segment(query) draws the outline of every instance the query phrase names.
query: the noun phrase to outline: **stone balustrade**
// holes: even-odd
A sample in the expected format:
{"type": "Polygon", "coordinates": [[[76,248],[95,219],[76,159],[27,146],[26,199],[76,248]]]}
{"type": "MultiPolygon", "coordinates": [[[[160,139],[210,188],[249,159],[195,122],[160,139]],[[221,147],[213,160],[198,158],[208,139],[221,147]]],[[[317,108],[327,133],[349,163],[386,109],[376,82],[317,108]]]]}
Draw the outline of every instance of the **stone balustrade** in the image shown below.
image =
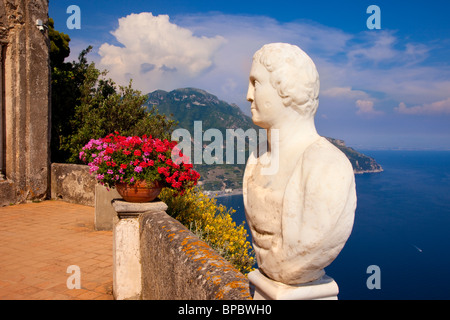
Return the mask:
{"type": "Polygon", "coordinates": [[[132,299],[157,300],[247,300],[251,299],[248,280],[227,261],[176,220],[165,213],[167,206],[160,201],[141,204],[130,203],[120,200],[113,200],[113,206],[117,213],[114,223],[114,278],[113,291],[115,298],[119,300],[132,299]]]}
{"type": "Polygon", "coordinates": [[[185,227],[166,213],[167,206],[161,202],[139,204],[122,201],[117,192],[98,185],[89,172],[88,167],[84,165],[58,164],[53,163],[51,173],[51,198],[95,207],[95,229],[100,230],[113,230],[114,236],[113,249],[114,269],[113,292],[116,299],[121,300],[131,299],[172,300],[176,299],[195,300],[213,299],[236,300],[251,300],[248,278],[234,268],[231,264],[185,227]]]}

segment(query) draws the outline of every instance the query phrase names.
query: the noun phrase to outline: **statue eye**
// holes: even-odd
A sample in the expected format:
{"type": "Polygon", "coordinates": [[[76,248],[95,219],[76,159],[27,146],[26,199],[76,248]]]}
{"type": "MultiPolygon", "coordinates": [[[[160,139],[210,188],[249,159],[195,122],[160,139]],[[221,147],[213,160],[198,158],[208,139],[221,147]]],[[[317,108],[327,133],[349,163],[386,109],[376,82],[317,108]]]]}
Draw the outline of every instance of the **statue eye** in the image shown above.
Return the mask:
{"type": "Polygon", "coordinates": [[[250,81],[253,87],[256,87],[254,86],[259,85],[259,83],[257,79],[255,77],[251,76],[250,79],[250,81]]]}

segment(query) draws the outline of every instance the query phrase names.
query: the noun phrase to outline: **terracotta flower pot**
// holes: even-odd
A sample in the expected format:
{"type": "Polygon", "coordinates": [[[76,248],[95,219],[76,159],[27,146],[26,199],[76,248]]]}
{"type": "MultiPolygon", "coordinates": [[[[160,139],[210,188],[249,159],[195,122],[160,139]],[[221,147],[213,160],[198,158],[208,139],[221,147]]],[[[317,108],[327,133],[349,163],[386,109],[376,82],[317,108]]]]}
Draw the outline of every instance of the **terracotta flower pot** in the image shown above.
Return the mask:
{"type": "Polygon", "coordinates": [[[150,202],[157,198],[163,188],[160,185],[157,181],[150,185],[149,185],[144,181],[137,181],[134,185],[130,185],[123,183],[116,183],[116,189],[125,201],[139,203],[150,202]]]}

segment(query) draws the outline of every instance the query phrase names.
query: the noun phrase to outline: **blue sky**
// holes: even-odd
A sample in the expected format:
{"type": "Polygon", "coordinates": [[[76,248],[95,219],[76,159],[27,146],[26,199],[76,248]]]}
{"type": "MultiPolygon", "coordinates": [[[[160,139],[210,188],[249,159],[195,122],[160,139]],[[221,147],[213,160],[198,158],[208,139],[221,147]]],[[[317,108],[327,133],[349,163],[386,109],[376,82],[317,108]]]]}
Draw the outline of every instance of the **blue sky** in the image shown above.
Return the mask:
{"type": "Polygon", "coordinates": [[[356,0],[336,1],[171,1],[144,1],[140,0],[118,1],[50,0],[50,15],[55,21],[56,29],[70,35],[72,53],[68,60],[74,60],[82,49],[91,44],[95,47],[89,57],[101,69],[109,69],[109,76],[119,84],[126,84],[131,78],[135,87],[145,93],[158,89],[171,90],[182,87],[196,87],[209,91],[225,101],[239,105],[244,112],[249,114],[250,105],[245,99],[252,54],[267,42],[286,42],[297,45],[310,55],[316,64],[321,78],[320,106],[315,119],[319,134],[345,140],[347,144],[358,149],[450,149],[450,20],[448,16],[450,2],[443,0],[415,1],[356,0]],[[368,30],[366,23],[371,14],[365,12],[372,3],[381,8],[381,29],[368,30]],[[70,15],[66,12],[69,5],[78,5],[81,10],[81,29],[68,29],[66,22],[70,15]]]}

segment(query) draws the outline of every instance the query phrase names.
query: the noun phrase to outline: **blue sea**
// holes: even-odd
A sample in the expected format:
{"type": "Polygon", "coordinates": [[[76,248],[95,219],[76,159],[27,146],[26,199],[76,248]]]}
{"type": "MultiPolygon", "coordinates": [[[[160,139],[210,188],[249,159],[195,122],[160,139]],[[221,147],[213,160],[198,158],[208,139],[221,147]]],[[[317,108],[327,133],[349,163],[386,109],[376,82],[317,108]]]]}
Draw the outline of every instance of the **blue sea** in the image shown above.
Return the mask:
{"type": "MultiPolygon", "coordinates": [[[[385,172],[356,175],[358,203],[352,234],[339,256],[326,270],[327,275],[335,279],[340,289],[339,300],[361,300],[386,299],[391,300],[422,299],[450,299],[450,151],[361,151],[375,159],[383,168],[385,172]],[[378,266],[378,271],[368,270],[369,266],[378,266]],[[379,288],[368,285],[378,284],[379,288]]],[[[217,202],[233,208],[237,211],[233,216],[236,222],[241,223],[245,218],[242,195],[217,198],[217,202]]]]}

